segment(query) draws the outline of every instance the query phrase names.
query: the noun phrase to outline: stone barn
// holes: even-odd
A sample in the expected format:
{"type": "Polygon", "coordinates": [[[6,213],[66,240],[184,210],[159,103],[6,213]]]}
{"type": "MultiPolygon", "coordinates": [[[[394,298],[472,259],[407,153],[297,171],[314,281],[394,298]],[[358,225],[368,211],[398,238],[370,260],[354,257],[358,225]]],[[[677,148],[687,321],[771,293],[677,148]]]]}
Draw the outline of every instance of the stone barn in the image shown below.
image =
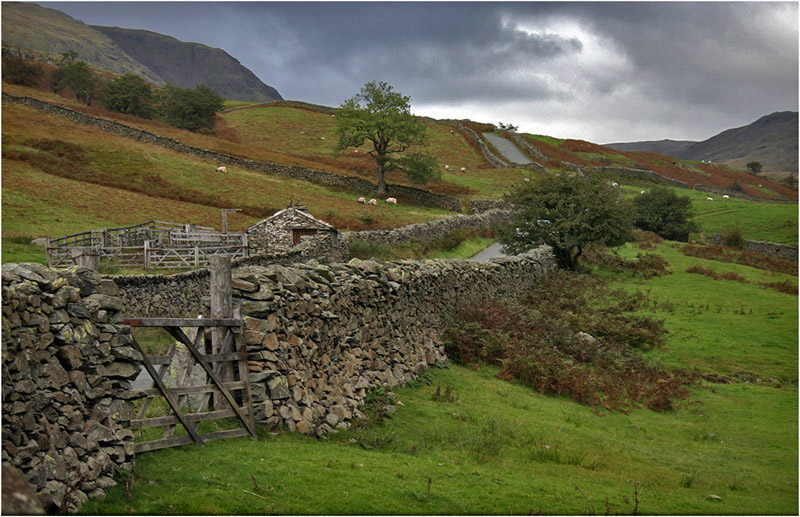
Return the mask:
{"type": "Polygon", "coordinates": [[[247,228],[248,241],[251,249],[255,251],[285,251],[301,242],[302,237],[312,236],[324,233],[336,235],[337,231],[332,225],[314,217],[307,212],[307,207],[300,205],[290,205],[290,206],[247,228]]]}

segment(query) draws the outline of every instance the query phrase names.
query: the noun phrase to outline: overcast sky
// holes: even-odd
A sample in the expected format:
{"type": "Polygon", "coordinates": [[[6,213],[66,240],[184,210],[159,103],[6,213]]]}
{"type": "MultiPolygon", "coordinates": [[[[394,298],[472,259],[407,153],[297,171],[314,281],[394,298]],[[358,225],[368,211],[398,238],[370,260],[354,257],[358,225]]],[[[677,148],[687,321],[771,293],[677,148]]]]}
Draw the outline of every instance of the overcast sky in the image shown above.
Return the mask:
{"type": "Polygon", "coordinates": [[[430,2],[38,2],[89,24],[145,29],[225,50],[286,98],[337,107],[370,80],[388,81],[400,93],[411,97],[413,113],[440,118],[467,118],[478,121],[515,123],[521,131],[602,143],[657,139],[703,140],[729,128],[746,125],[771,112],[798,109],[798,2],[622,3],[598,2],[430,2]]]}

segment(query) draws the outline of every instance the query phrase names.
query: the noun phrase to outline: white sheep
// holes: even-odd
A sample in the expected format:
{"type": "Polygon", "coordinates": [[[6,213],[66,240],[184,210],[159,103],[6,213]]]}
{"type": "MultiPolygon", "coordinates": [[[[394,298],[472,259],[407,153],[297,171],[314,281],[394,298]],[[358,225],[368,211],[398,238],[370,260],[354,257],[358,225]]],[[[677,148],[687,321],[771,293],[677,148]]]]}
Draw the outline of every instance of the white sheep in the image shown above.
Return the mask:
{"type": "Polygon", "coordinates": [[[449,165],[445,164],[447,165],[444,166],[445,170],[449,170],[447,171],[451,170],[449,165]]]}
{"type": "Polygon", "coordinates": [[[390,197],[386,199],[386,203],[391,204],[397,205],[397,201],[396,198],[392,197],[390,197]]]}
{"type": "Polygon", "coordinates": [[[377,206],[377,202],[375,198],[369,200],[368,204],[375,206],[377,206]]]}
{"type": "Polygon", "coordinates": [[[639,193],[641,194],[645,194],[646,192],[647,191],[643,190],[639,193]]]}
{"type": "Polygon", "coordinates": [[[706,200],[709,201],[713,201],[713,198],[711,197],[707,197],[706,200]]]}
{"type": "Polygon", "coordinates": [[[730,197],[730,196],[726,194],[727,195],[723,195],[724,200],[725,199],[729,199],[730,197]]]}
{"type": "Polygon", "coordinates": [[[366,204],[366,202],[367,202],[365,197],[361,197],[358,199],[358,203],[361,204],[366,204]]]}
{"type": "Polygon", "coordinates": [[[461,167],[460,170],[460,172],[464,173],[465,171],[466,173],[466,167],[461,167]]]}
{"type": "Polygon", "coordinates": [[[620,186],[619,185],[617,182],[612,182],[612,187],[616,188],[620,186]]]}
{"type": "Polygon", "coordinates": [[[226,167],[225,166],[221,166],[217,168],[216,171],[222,173],[226,173],[227,171],[226,167]]]}

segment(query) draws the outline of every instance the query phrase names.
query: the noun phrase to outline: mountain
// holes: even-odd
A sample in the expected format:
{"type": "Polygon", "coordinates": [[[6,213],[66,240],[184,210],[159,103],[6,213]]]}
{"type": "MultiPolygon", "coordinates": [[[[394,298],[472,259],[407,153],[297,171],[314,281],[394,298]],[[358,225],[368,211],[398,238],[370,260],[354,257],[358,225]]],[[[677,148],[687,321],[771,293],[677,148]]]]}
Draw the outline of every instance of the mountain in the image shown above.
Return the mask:
{"type": "Polygon", "coordinates": [[[798,171],[798,112],[784,111],[764,116],[749,125],[724,131],[702,142],[680,141],[665,140],[606,144],[607,147],[622,151],[644,151],[657,152],[688,160],[702,160],[725,164],[744,169],[749,161],[757,161],[761,163],[764,171],[798,171]]]}
{"type": "Polygon", "coordinates": [[[156,74],[130,56],[110,38],[60,11],[42,7],[36,4],[16,2],[2,2],[2,42],[4,46],[9,45],[32,50],[44,55],[45,60],[55,63],[62,53],[68,51],[76,51],[79,59],[95,67],[119,74],[133,73],[158,86],[162,86],[166,83],[156,74]]]}
{"type": "Polygon", "coordinates": [[[276,90],[263,82],[237,60],[222,50],[195,43],[185,43],[171,37],[143,30],[90,26],[57,10],[45,8],[32,3],[2,2],[2,41],[5,52],[20,52],[26,48],[43,55],[53,63],[62,52],[75,51],[80,59],[95,67],[118,74],[133,73],[158,86],[162,86],[168,82],[184,88],[191,88],[203,83],[226,99],[261,102],[283,99],[276,90]],[[10,45],[21,49],[9,49],[10,45]]]}
{"type": "Polygon", "coordinates": [[[148,31],[112,27],[92,26],[93,29],[107,36],[128,54],[157,74],[167,82],[185,88],[192,88],[200,84],[204,84],[226,99],[244,100],[262,102],[283,100],[277,90],[263,83],[252,72],[223,50],[196,43],[187,43],[168,36],[148,31]]]}

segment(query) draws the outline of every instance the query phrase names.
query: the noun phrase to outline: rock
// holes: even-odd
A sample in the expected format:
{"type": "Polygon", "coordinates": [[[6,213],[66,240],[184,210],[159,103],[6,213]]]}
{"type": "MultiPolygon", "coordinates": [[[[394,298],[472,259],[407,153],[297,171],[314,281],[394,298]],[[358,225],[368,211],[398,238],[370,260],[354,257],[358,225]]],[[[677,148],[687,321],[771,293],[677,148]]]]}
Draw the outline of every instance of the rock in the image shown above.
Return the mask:
{"type": "Polygon", "coordinates": [[[135,379],[139,374],[140,368],[132,363],[116,361],[107,365],[99,365],[96,369],[98,375],[105,377],[113,377],[122,378],[130,380],[135,379]]]}
{"type": "Polygon", "coordinates": [[[5,515],[45,515],[44,509],[41,505],[33,487],[25,478],[19,470],[7,462],[3,462],[2,467],[2,513],[5,515]]]}

